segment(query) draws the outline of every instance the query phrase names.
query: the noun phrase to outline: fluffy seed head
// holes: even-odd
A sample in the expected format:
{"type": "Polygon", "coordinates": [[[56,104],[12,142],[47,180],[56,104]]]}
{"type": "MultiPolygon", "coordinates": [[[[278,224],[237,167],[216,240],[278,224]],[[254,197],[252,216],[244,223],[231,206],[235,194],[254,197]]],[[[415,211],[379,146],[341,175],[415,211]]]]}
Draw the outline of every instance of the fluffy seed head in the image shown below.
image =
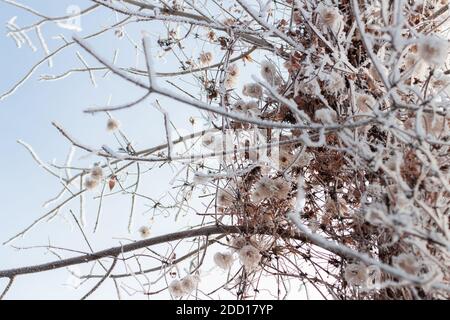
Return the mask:
{"type": "Polygon", "coordinates": [[[228,67],[227,72],[228,76],[232,78],[237,78],[239,76],[240,72],[239,67],[238,68],[237,64],[232,64],[228,67]]]}
{"type": "Polygon", "coordinates": [[[259,179],[255,186],[254,190],[252,194],[252,198],[255,202],[259,202],[267,198],[270,198],[272,194],[272,187],[273,183],[271,179],[268,177],[261,177],[263,178],[259,179]]]}
{"type": "Polygon", "coordinates": [[[273,186],[272,188],[274,197],[280,200],[284,200],[287,198],[291,188],[289,182],[282,178],[277,178],[279,179],[274,180],[273,186]]]}
{"type": "Polygon", "coordinates": [[[88,189],[91,190],[95,189],[99,184],[99,180],[98,179],[94,179],[90,177],[87,177],[84,182],[84,186],[88,189]]]}
{"type": "Polygon", "coordinates": [[[422,38],[418,45],[418,52],[420,57],[427,63],[432,65],[439,66],[445,63],[448,53],[448,41],[444,39],[440,38],[436,36],[429,36],[422,38]]]}
{"type": "Polygon", "coordinates": [[[253,117],[260,115],[261,111],[259,110],[258,105],[256,101],[252,101],[246,102],[242,100],[238,100],[233,106],[233,110],[244,113],[248,116],[253,117]]]}
{"type": "Polygon", "coordinates": [[[261,260],[261,255],[258,249],[251,245],[246,245],[239,250],[239,258],[241,263],[247,270],[251,271],[257,268],[261,260]]]}
{"type": "Polygon", "coordinates": [[[151,232],[150,233],[150,229],[146,226],[143,226],[139,228],[139,233],[142,238],[144,238],[144,239],[149,237],[151,232]]]}
{"type": "Polygon", "coordinates": [[[109,131],[113,131],[117,130],[120,126],[120,122],[117,120],[113,118],[109,118],[107,122],[107,130],[109,131]]]}
{"type": "Polygon", "coordinates": [[[233,263],[233,258],[231,253],[225,253],[217,252],[214,256],[214,261],[217,266],[225,270],[230,269],[233,263]]]}
{"type": "Polygon", "coordinates": [[[168,287],[169,291],[174,298],[179,298],[183,296],[184,294],[183,286],[179,280],[173,280],[168,287]]]}
{"type": "Polygon", "coordinates": [[[189,275],[185,277],[180,281],[180,282],[183,293],[188,294],[189,294],[196,289],[199,282],[200,282],[200,278],[196,275],[189,275]]]}
{"type": "Polygon", "coordinates": [[[230,190],[219,190],[217,194],[217,203],[219,207],[226,208],[232,206],[234,201],[234,197],[230,190]]]}
{"type": "Polygon", "coordinates": [[[337,118],[336,112],[333,110],[327,108],[324,108],[316,110],[315,114],[315,118],[319,121],[320,121],[324,124],[331,124],[335,122],[337,118]]]}
{"type": "Polygon", "coordinates": [[[333,72],[329,77],[326,82],[325,90],[334,95],[337,95],[345,90],[346,86],[344,78],[339,74],[337,72],[333,72]]]}
{"type": "Polygon", "coordinates": [[[355,102],[358,109],[362,112],[370,112],[373,107],[375,104],[375,100],[371,95],[365,94],[356,94],[356,97],[355,102]]]}
{"type": "Polygon", "coordinates": [[[272,62],[268,61],[265,61],[261,63],[261,75],[266,81],[272,85],[279,85],[281,81],[280,77],[278,76],[277,71],[275,66],[272,62]]]}
{"type": "Polygon", "coordinates": [[[213,56],[211,52],[202,52],[200,55],[199,59],[201,64],[202,65],[206,66],[211,64],[213,59],[213,56]]]}
{"type": "Polygon", "coordinates": [[[343,21],[343,17],[339,11],[339,9],[335,7],[329,6],[322,3],[320,3],[317,9],[319,13],[320,18],[323,24],[333,30],[333,32],[338,32],[339,28],[343,21]]]}
{"type": "Polygon", "coordinates": [[[258,84],[256,83],[252,83],[244,85],[242,93],[246,96],[251,97],[256,99],[260,99],[262,97],[263,93],[262,87],[258,84]]]}
{"type": "Polygon", "coordinates": [[[406,272],[413,275],[417,275],[419,271],[421,266],[419,261],[418,260],[413,254],[406,253],[402,253],[392,258],[393,264],[394,265],[402,269],[406,272]]]}
{"type": "Polygon", "coordinates": [[[345,269],[344,276],[347,282],[351,285],[358,286],[362,286],[366,283],[367,279],[367,267],[361,264],[348,264],[346,268],[345,269]]]}
{"type": "Polygon", "coordinates": [[[240,236],[240,237],[233,238],[230,245],[231,245],[232,249],[236,252],[243,248],[246,244],[247,246],[247,241],[244,237],[240,236]]]}
{"type": "Polygon", "coordinates": [[[90,177],[95,180],[101,180],[103,177],[103,171],[101,167],[97,165],[93,167],[90,172],[90,177]]]}

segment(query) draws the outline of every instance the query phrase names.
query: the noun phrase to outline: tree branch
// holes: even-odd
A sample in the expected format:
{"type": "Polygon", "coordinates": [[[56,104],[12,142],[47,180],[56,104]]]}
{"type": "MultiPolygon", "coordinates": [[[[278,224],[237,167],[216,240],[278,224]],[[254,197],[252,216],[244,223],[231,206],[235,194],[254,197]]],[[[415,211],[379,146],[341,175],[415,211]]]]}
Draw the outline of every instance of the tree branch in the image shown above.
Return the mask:
{"type": "MultiPolygon", "coordinates": [[[[38,273],[89,262],[101,259],[107,257],[115,257],[120,254],[130,252],[139,249],[159,244],[183,239],[192,237],[203,236],[209,236],[215,234],[221,234],[225,233],[232,234],[249,232],[250,233],[257,231],[263,234],[273,235],[273,231],[269,230],[258,230],[254,227],[234,226],[207,226],[201,228],[177,232],[139,241],[121,246],[114,247],[94,253],[51,262],[43,264],[6,270],[0,271],[0,278],[11,277],[28,274],[38,273]]],[[[306,242],[306,238],[300,235],[298,235],[293,238],[306,242]]],[[[283,234],[282,230],[277,234],[283,234]]]]}

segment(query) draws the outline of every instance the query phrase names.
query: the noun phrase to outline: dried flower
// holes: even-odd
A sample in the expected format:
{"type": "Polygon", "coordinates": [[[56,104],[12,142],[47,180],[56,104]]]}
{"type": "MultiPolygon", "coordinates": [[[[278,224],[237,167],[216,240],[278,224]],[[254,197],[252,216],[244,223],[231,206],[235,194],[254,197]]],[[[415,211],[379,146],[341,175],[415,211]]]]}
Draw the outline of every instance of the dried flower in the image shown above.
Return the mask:
{"type": "Polygon", "coordinates": [[[196,275],[189,275],[185,277],[180,281],[180,282],[182,290],[184,294],[189,294],[197,288],[199,281],[200,283],[200,278],[196,275]]]}
{"type": "Polygon", "coordinates": [[[211,52],[202,52],[199,58],[201,65],[206,66],[211,64],[213,59],[213,56],[211,52]]]}
{"type": "Polygon", "coordinates": [[[259,202],[267,198],[273,197],[282,200],[286,199],[290,190],[290,184],[285,180],[281,178],[276,179],[272,179],[268,177],[263,177],[258,180],[253,191],[252,196],[253,201],[259,202]]]}
{"type": "Polygon", "coordinates": [[[95,180],[101,180],[103,177],[103,171],[101,167],[97,165],[93,167],[90,172],[90,177],[95,180]]]}
{"type": "Polygon", "coordinates": [[[326,26],[330,27],[333,31],[333,32],[337,33],[339,30],[340,25],[343,23],[343,18],[339,11],[339,9],[335,7],[329,6],[328,6],[322,2],[320,2],[317,8],[317,10],[321,19],[322,23],[326,26]]]}
{"type": "Polygon", "coordinates": [[[418,48],[418,52],[420,57],[427,63],[432,65],[439,66],[445,63],[448,53],[448,41],[433,35],[434,36],[428,36],[423,38],[419,41],[418,48]]]}
{"type": "Polygon", "coordinates": [[[240,72],[239,67],[238,68],[237,64],[231,64],[227,69],[227,75],[232,78],[237,78],[239,76],[240,72]]]}
{"type": "Polygon", "coordinates": [[[84,186],[88,189],[90,190],[94,189],[99,185],[99,181],[98,179],[94,179],[90,177],[87,177],[84,182],[84,186]]]}
{"type": "Polygon", "coordinates": [[[178,298],[183,296],[184,294],[183,286],[179,280],[173,280],[170,284],[168,288],[170,293],[174,298],[178,298]]]}
{"type": "Polygon", "coordinates": [[[248,96],[256,99],[260,99],[262,97],[263,93],[262,87],[258,84],[256,83],[252,83],[244,85],[242,92],[245,96],[248,96]]]}
{"type": "Polygon", "coordinates": [[[290,191],[291,187],[289,182],[282,178],[277,179],[273,181],[273,186],[272,188],[274,197],[280,200],[284,200],[287,198],[290,191]]]}
{"type": "Polygon", "coordinates": [[[234,201],[235,200],[233,194],[229,191],[231,190],[224,190],[222,189],[218,191],[217,196],[217,204],[219,207],[226,208],[232,206],[234,201]]]}
{"type": "Polygon", "coordinates": [[[237,83],[237,78],[227,76],[224,82],[224,85],[226,89],[230,89],[235,87],[237,83]]]}
{"type": "Polygon", "coordinates": [[[253,190],[252,197],[253,201],[258,202],[259,202],[267,198],[271,197],[272,193],[272,187],[273,183],[271,179],[268,177],[261,177],[255,185],[254,192],[253,190]]]}
{"type": "Polygon", "coordinates": [[[442,189],[442,185],[440,181],[437,177],[433,176],[428,176],[430,177],[426,177],[423,182],[424,184],[425,190],[429,192],[437,192],[441,190],[442,189]]]}
{"type": "Polygon", "coordinates": [[[348,264],[345,269],[344,276],[347,282],[351,285],[357,286],[361,286],[365,285],[368,277],[366,265],[365,267],[363,264],[348,264]]]}
{"type": "Polygon", "coordinates": [[[232,64],[228,66],[227,71],[226,77],[224,83],[225,88],[230,89],[236,86],[238,75],[239,77],[239,67],[236,65],[238,64],[232,64]]]}
{"type": "Polygon", "coordinates": [[[393,265],[402,269],[406,272],[413,275],[417,275],[420,270],[421,265],[417,258],[412,254],[406,253],[402,253],[392,258],[393,265]]]}
{"type": "Polygon", "coordinates": [[[258,249],[251,245],[246,245],[239,250],[239,258],[241,263],[247,270],[251,271],[257,268],[261,260],[261,255],[258,249]]]}
{"type": "Polygon", "coordinates": [[[150,233],[150,229],[146,226],[143,226],[139,228],[139,233],[142,239],[143,237],[144,239],[149,237],[151,232],[150,233]]]}
{"type": "Polygon", "coordinates": [[[320,121],[324,124],[331,124],[335,122],[337,118],[337,115],[335,111],[331,109],[325,108],[320,109],[316,110],[315,114],[315,118],[319,121],[320,121]]]}
{"type": "Polygon", "coordinates": [[[268,61],[265,61],[261,63],[261,76],[269,83],[273,85],[279,85],[281,82],[281,78],[278,76],[277,71],[275,66],[272,62],[268,61]]]}
{"type": "Polygon", "coordinates": [[[326,83],[325,90],[334,95],[337,95],[345,90],[346,86],[344,78],[339,74],[336,72],[332,72],[326,81],[326,83]]]}
{"type": "Polygon", "coordinates": [[[117,130],[120,126],[120,122],[117,120],[113,118],[109,118],[107,122],[107,130],[109,131],[113,131],[117,130]]]}
{"type": "Polygon", "coordinates": [[[233,257],[231,253],[225,253],[217,252],[214,256],[214,261],[217,266],[225,270],[230,269],[233,263],[233,257]]]}
{"type": "Polygon", "coordinates": [[[362,112],[370,112],[373,107],[374,106],[376,101],[375,100],[371,95],[358,93],[357,95],[356,93],[355,103],[357,108],[362,112]]]}
{"type": "Polygon", "coordinates": [[[259,110],[257,102],[254,101],[246,102],[243,100],[239,100],[234,104],[233,109],[236,111],[241,112],[250,117],[254,117],[260,115],[261,111],[259,110]]]}
{"type": "Polygon", "coordinates": [[[233,251],[237,252],[238,251],[242,248],[247,244],[247,240],[244,237],[240,236],[232,239],[231,244],[230,244],[233,249],[233,251]]]}

